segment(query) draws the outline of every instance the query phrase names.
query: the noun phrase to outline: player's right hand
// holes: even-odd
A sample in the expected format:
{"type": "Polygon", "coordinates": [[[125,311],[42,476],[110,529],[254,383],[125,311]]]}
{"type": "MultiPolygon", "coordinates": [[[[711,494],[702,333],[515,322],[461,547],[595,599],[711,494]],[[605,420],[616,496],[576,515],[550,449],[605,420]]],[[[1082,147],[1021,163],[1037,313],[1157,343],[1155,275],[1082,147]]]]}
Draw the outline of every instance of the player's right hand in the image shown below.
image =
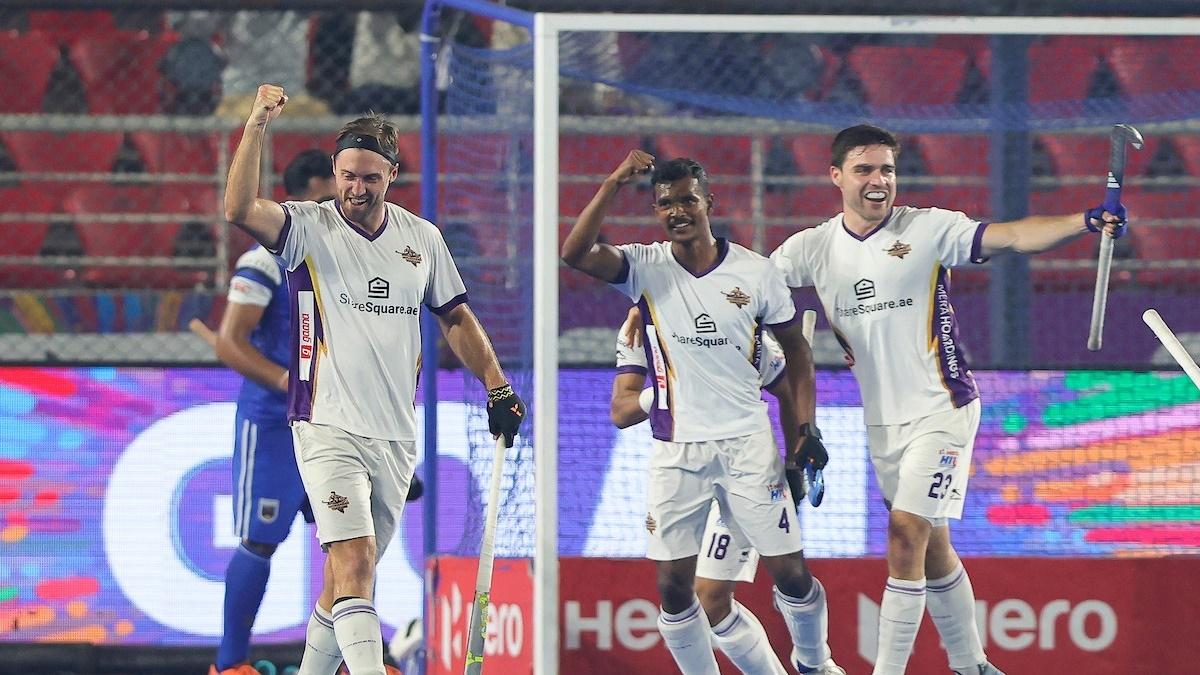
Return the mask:
{"type": "Polygon", "coordinates": [[[620,185],[624,185],[637,175],[645,174],[653,171],[654,156],[642,150],[632,150],[623,162],[610,174],[609,179],[620,185]]]}
{"type": "Polygon", "coordinates": [[[259,126],[264,126],[278,117],[288,100],[287,96],[282,87],[270,84],[263,84],[258,87],[252,111],[247,123],[259,126]]]}
{"type": "Polygon", "coordinates": [[[796,455],[797,465],[802,468],[806,466],[810,465],[817,470],[822,470],[827,464],[829,460],[828,453],[820,439],[812,436],[804,435],[801,442],[800,447],[796,455]]]}
{"type": "Polygon", "coordinates": [[[514,439],[525,416],[526,410],[525,404],[516,394],[510,385],[506,384],[488,391],[487,411],[490,431],[494,438],[504,437],[506,447],[513,447],[514,439]]]}

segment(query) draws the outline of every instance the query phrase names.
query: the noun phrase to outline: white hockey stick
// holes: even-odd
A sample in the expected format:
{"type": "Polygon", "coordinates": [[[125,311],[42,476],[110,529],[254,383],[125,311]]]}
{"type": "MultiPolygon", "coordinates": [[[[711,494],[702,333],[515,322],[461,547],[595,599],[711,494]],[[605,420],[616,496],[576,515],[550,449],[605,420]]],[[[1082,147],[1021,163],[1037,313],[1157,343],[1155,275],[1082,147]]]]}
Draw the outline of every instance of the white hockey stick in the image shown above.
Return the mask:
{"type": "Polygon", "coordinates": [[[1175,335],[1165,323],[1157,311],[1153,309],[1147,309],[1142,316],[1143,320],[1150,328],[1156,336],[1197,387],[1200,388],[1200,368],[1175,335]]]}
{"type": "Polygon", "coordinates": [[[488,501],[472,610],[468,628],[468,636],[464,670],[465,675],[480,675],[482,671],[485,646],[494,560],[495,536],[497,525],[500,488],[504,465],[506,448],[504,436],[502,434],[496,441],[488,501]]]}

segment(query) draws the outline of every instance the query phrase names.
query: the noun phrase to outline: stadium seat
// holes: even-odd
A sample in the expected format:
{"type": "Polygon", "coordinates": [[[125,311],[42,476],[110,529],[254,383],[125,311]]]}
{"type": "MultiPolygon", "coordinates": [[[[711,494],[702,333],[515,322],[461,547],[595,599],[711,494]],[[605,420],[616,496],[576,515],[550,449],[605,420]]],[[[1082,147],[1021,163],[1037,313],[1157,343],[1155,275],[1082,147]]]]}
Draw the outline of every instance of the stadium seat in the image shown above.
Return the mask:
{"type": "MultiPolygon", "coordinates": [[[[652,207],[653,195],[649,189],[641,185],[629,185],[619,191],[609,208],[608,214],[618,216],[632,216],[652,219],[653,215],[652,207]]],[[[597,191],[599,184],[571,183],[559,183],[559,213],[564,217],[574,219],[590,201],[597,191]]]]}
{"type": "Polygon", "coordinates": [[[953,211],[961,211],[973,219],[986,220],[990,213],[989,190],[987,186],[966,186],[926,185],[919,188],[905,186],[901,183],[895,203],[922,208],[935,207],[953,211]]]}
{"type": "Polygon", "coordinates": [[[975,176],[987,176],[990,170],[989,157],[989,139],[982,135],[936,134],[925,134],[917,137],[916,143],[925,161],[928,173],[934,176],[970,177],[975,176]]]}
{"type": "MultiPolygon", "coordinates": [[[[559,137],[559,174],[565,176],[588,176],[603,177],[608,175],[625,160],[632,149],[643,149],[643,139],[639,136],[592,135],[566,134],[559,137]]],[[[587,181],[593,190],[599,187],[600,178],[587,181]]]]}
{"type": "Polygon", "coordinates": [[[0,35],[0,113],[36,113],[41,111],[52,72],[59,59],[59,48],[44,34],[39,32],[21,33],[14,31],[2,31],[0,35]]]}
{"type": "Polygon", "coordinates": [[[113,34],[82,36],[70,46],[68,54],[83,83],[89,112],[93,114],[155,114],[161,112],[168,85],[156,66],[178,37],[172,34],[154,36],[144,33],[121,33],[113,34]]]}
{"type": "MultiPolygon", "coordinates": [[[[1109,135],[1055,134],[1044,134],[1036,137],[1051,158],[1057,176],[1088,177],[1101,181],[1107,174],[1110,145],[1109,135]]],[[[1160,139],[1152,136],[1146,136],[1143,150],[1137,151],[1131,148],[1127,153],[1126,176],[1136,176],[1142,173],[1155,155],[1160,139]]]]}
{"type": "Polygon", "coordinates": [[[664,134],[654,137],[654,143],[659,156],[657,160],[685,157],[693,159],[701,164],[707,171],[711,177],[726,176],[749,176],[751,169],[751,140],[750,136],[732,135],[707,135],[706,134],[664,134]]]}
{"type": "Polygon", "coordinates": [[[1179,134],[1171,137],[1187,171],[1192,177],[1200,177],[1200,134],[1179,134]]]}
{"type": "Polygon", "coordinates": [[[175,132],[136,131],[130,133],[130,140],[140,155],[147,170],[152,173],[204,174],[212,176],[223,175],[228,167],[218,166],[218,153],[215,137],[211,134],[190,134],[175,132]]]}
{"type": "Polygon", "coordinates": [[[18,171],[28,172],[110,172],[123,140],[121,132],[74,132],[62,134],[40,131],[0,131],[0,140],[6,148],[18,171]]]}
{"type": "Polygon", "coordinates": [[[966,69],[967,55],[961,51],[931,47],[859,45],[855,47],[847,57],[851,68],[862,84],[869,104],[876,106],[949,104],[954,102],[962,86],[966,69]]]}
{"type": "Polygon", "coordinates": [[[1183,72],[1194,68],[1194,63],[1188,56],[1193,53],[1179,51],[1180,46],[1187,43],[1177,44],[1175,40],[1159,38],[1127,38],[1114,42],[1107,50],[1107,60],[1119,84],[1127,97],[1178,91],[1184,88],[1187,81],[1193,79],[1183,72]]]}
{"type": "Polygon", "coordinates": [[[27,14],[27,23],[29,30],[42,32],[59,43],[69,46],[82,37],[116,33],[117,29],[115,18],[111,11],[105,10],[76,11],[68,10],[29,10],[27,14]]]}
{"type": "MultiPolygon", "coordinates": [[[[0,285],[6,288],[23,288],[52,286],[62,278],[62,272],[52,267],[21,264],[8,264],[3,258],[38,256],[50,227],[47,220],[31,219],[27,221],[0,222],[0,285]]],[[[55,211],[56,201],[49,192],[14,188],[0,188],[0,202],[8,213],[49,214],[55,211]]]]}
{"type": "Polygon", "coordinates": [[[1028,52],[1028,69],[1030,76],[1028,96],[1031,103],[1066,100],[1079,101],[1086,100],[1091,80],[1100,62],[1100,56],[1094,44],[1077,40],[1066,42],[1050,42],[1031,45],[1028,52]]]}
{"type": "MultiPolygon", "coordinates": [[[[180,223],[99,222],[88,220],[89,215],[108,214],[162,214],[181,215],[190,208],[185,197],[176,191],[163,190],[156,186],[94,185],[77,188],[69,195],[64,205],[67,212],[76,215],[76,227],[86,256],[127,257],[173,257],[176,237],[182,228],[180,223]]],[[[186,288],[205,281],[208,275],[203,270],[191,271],[170,267],[140,265],[124,266],[97,266],[85,270],[84,279],[87,283],[107,287],[123,287],[186,288]]]]}
{"type": "MultiPolygon", "coordinates": [[[[273,168],[276,175],[281,176],[287,165],[302,151],[313,149],[322,149],[331,152],[332,141],[327,134],[304,132],[270,132],[270,150],[273,168]]],[[[235,132],[233,139],[233,148],[236,148],[241,136],[240,132],[235,132]]]]}
{"type": "Polygon", "coordinates": [[[806,176],[828,176],[830,166],[832,135],[822,134],[799,134],[790,138],[788,144],[791,149],[794,163],[799,173],[806,176]]]}

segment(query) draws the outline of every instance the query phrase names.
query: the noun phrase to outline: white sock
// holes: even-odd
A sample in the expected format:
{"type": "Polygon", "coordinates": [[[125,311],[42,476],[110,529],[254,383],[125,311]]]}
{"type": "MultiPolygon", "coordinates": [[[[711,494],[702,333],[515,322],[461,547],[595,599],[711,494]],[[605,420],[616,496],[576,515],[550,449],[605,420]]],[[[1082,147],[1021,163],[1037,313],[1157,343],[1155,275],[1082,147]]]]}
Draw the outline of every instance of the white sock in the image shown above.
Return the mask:
{"type": "Polygon", "coordinates": [[[880,608],[878,648],[873,675],[903,675],[924,613],[926,586],[925,580],[905,580],[888,577],[880,608]]]}
{"type": "Polygon", "coordinates": [[[371,602],[363,598],[351,597],[336,602],[332,609],[334,629],[340,649],[348,670],[353,675],[385,675],[383,660],[383,642],[379,618],[371,602]]]}
{"type": "Polygon", "coordinates": [[[342,662],[341,651],[334,632],[332,615],[316,604],[307,625],[305,648],[297,675],[334,675],[342,662]]]}
{"type": "Polygon", "coordinates": [[[783,616],[793,642],[792,658],[798,668],[817,668],[831,659],[831,651],[828,645],[828,623],[826,597],[823,587],[814,576],[813,583],[809,593],[803,598],[797,599],[782,593],[777,587],[773,588],[776,607],[783,616]]]}
{"type": "Polygon", "coordinates": [[[698,601],[695,597],[692,606],[678,614],[669,614],[662,610],[658,619],[658,627],[665,643],[683,675],[720,675],[712,648],[708,620],[698,601]]]}
{"type": "Polygon", "coordinates": [[[948,655],[950,670],[965,670],[985,662],[986,657],[982,647],[975,616],[975,597],[969,576],[960,562],[957,568],[945,577],[927,580],[927,609],[938,631],[948,655]]]}
{"type": "Polygon", "coordinates": [[[712,628],[713,640],[717,647],[746,675],[786,675],[784,668],[770,646],[768,638],[763,627],[755,615],[735,600],[732,603],[732,610],[727,617],[712,628]]]}

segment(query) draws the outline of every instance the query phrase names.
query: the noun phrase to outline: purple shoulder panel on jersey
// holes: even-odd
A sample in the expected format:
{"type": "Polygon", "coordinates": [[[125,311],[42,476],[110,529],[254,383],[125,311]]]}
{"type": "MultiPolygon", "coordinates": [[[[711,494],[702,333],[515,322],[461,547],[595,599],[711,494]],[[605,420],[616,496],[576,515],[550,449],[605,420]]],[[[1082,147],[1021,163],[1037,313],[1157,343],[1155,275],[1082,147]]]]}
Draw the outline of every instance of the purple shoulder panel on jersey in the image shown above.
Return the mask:
{"type": "Polygon", "coordinates": [[[970,254],[970,259],[972,263],[979,264],[986,262],[990,259],[982,255],[982,239],[984,232],[990,223],[988,222],[980,222],[976,229],[973,239],[970,254]]]}
{"type": "Polygon", "coordinates": [[[456,296],[447,302],[437,307],[430,306],[430,310],[435,314],[439,316],[444,316],[452,310],[457,307],[468,302],[468,297],[467,293],[463,293],[456,296]]]}
{"type": "Polygon", "coordinates": [[[623,250],[618,248],[622,258],[622,265],[620,270],[615,278],[611,279],[608,283],[613,284],[622,284],[627,281],[630,270],[630,264],[626,252],[623,250]]]}
{"type": "Polygon", "coordinates": [[[277,239],[272,246],[264,246],[267,250],[276,255],[281,254],[292,226],[292,219],[290,211],[285,205],[281,205],[284,213],[284,223],[277,239]]]}
{"type": "Polygon", "coordinates": [[[313,403],[315,392],[315,373],[320,351],[324,342],[321,309],[319,303],[314,303],[313,325],[307,328],[313,332],[302,342],[301,335],[302,328],[299,307],[299,292],[314,291],[312,273],[305,261],[294,270],[287,273],[291,311],[291,348],[289,375],[288,402],[288,421],[311,420],[313,403]],[[300,380],[301,349],[306,346],[312,352],[306,356],[311,359],[312,372],[307,380],[300,380]]]}

